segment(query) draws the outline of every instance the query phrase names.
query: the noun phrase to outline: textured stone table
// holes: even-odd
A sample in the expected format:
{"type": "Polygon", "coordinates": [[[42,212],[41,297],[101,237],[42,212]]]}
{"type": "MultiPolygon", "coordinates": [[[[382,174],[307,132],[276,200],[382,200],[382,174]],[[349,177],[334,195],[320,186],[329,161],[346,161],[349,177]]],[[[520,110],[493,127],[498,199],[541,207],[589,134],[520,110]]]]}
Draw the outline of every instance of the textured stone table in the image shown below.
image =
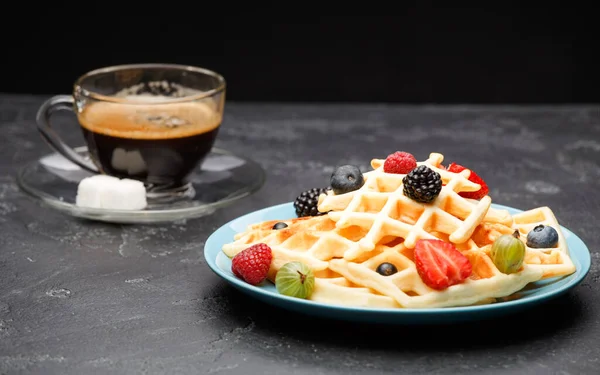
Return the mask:
{"type": "MultiPolygon", "coordinates": [[[[65,374],[102,373],[128,373],[317,374],[441,373],[580,374],[600,373],[599,225],[600,197],[600,114],[599,107],[413,107],[374,105],[293,105],[229,104],[218,146],[253,156],[267,171],[267,183],[258,193],[208,217],[164,225],[125,226],[80,221],[42,206],[19,191],[14,177],[18,167],[50,151],[34,128],[34,113],[44,98],[3,95],[0,104],[0,374],[24,373],[65,374]],[[320,320],[275,309],[239,294],[209,270],[202,257],[204,241],[211,232],[234,217],[267,206],[293,200],[301,190],[325,184],[335,164],[353,163],[366,167],[371,157],[383,157],[395,150],[409,150],[422,160],[433,150],[446,154],[446,161],[461,161],[478,171],[488,182],[494,202],[525,209],[547,204],[554,210],[562,224],[577,233],[591,248],[593,265],[588,277],[568,294],[526,312],[497,321],[451,326],[425,327],[382,327],[320,320]]],[[[78,131],[70,131],[72,145],[82,144],[78,131]]]]}

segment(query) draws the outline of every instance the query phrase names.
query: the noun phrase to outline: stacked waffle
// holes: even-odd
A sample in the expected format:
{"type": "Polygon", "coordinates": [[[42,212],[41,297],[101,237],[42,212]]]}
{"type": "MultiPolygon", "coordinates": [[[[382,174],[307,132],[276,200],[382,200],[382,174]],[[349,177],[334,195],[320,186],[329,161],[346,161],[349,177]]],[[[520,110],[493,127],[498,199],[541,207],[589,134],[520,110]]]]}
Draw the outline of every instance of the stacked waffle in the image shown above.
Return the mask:
{"type": "MultiPolygon", "coordinates": [[[[416,200],[404,189],[406,173],[387,173],[384,167],[385,160],[375,159],[370,163],[373,169],[363,174],[364,182],[355,190],[337,194],[330,190],[319,197],[317,209],[325,215],[268,221],[251,225],[243,232],[236,234],[233,242],[223,246],[223,252],[231,258],[253,244],[266,243],[272,250],[272,260],[268,275],[269,281],[274,282],[279,269],[288,262],[299,261],[311,268],[315,277],[314,292],[307,298],[320,302],[362,307],[427,308],[461,306],[494,302],[499,298],[514,294],[532,282],[570,274],[575,271],[564,236],[552,211],[545,206],[514,215],[491,207],[491,199],[487,194],[477,199],[469,198],[467,193],[479,191],[482,186],[469,178],[472,172],[467,169],[453,173],[442,165],[443,155],[433,152],[426,161],[415,163],[437,173],[442,185],[433,200],[426,202],[416,200]],[[467,278],[458,278],[443,287],[431,284],[421,258],[415,256],[415,250],[429,239],[450,245],[468,265],[467,278]],[[540,225],[549,226],[557,231],[558,239],[551,247],[525,246],[525,254],[517,270],[508,273],[497,266],[492,255],[493,243],[502,235],[514,235],[526,244],[529,232],[540,225]],[[394,273],[383,273],[378,269],[383,263],[392,268],[394,273]],[[274,229],[276,222],[288,225],[282,229],[274,229]]],[[[444,252],[428,253],[426,261],[450,275],[455,271],[444,252]]]]}

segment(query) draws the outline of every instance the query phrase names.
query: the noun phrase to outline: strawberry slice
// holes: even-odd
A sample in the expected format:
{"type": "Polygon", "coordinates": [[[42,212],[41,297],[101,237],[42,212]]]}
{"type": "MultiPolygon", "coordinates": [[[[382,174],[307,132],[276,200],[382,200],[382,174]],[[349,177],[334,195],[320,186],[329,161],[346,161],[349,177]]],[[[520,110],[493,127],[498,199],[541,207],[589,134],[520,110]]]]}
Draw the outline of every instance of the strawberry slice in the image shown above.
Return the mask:
{"type": "MultiPolygon", "coordinates": [[[[489,193],[489,189],[485,181],[472,170],[469,177],[469,181],[479,184],[481,187],[478,191],[470,192],[460,192],[459,195],[465,198],[477,199],[478,200],[484,197],[489,193]]],[[[455,163],[451,163],[448,167],[448,171],[455,173],[459,173],[467,168],[464,167],[455,163]]]]}
{"type": "Polygon", "coordinates": [[[425,284],[434,289],[438,290],[442,290],[450,286],[461,283],[471,275],[472,271],[472,266],[469,260],[450,243],[441,240],[433,239],[422,239],[417,241],[414,251],[414,256],[417,272],[425,284]]]}

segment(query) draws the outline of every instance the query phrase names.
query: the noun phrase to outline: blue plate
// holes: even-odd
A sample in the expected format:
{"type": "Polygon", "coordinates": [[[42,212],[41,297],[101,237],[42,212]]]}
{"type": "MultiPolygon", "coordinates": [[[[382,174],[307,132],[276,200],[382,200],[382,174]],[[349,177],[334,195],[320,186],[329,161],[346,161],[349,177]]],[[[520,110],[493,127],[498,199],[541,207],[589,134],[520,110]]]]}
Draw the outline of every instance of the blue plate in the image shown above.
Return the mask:
{"type": "MultiPolygon", "coordinates": [[[[263,302],[289,310],[321,317],[350,321],[395,324],[442,324],[492,318],[522,310],[563,294],[580,283],[590,270],[591,260],[589,250],[581,239],[569,230],[561,226],[570,250],[570,255],[576,267],[576,272],[566,277],[556,278],[530,284],[524,290],[519,292],[520,298],[486,305],[461,307],[419,309],[391,309],[338,306],[280,295],[272,283],[266,281],[259,286],[252,286],[235,277],[231,271],[231,261],[221,250],[223,245],[232,241],[235,234],[245,230],[248,225],[262,221],[292,218],[296,217],[292,203],[285,203],[256,211],[235,219],[216,230],[205,243],[204,254],[209,267],[218,275],[237,289],[263,302]]],[[[495,208],[508,210],[512,215],[522,211],[501,205],[493,204],[495,208]]]]}

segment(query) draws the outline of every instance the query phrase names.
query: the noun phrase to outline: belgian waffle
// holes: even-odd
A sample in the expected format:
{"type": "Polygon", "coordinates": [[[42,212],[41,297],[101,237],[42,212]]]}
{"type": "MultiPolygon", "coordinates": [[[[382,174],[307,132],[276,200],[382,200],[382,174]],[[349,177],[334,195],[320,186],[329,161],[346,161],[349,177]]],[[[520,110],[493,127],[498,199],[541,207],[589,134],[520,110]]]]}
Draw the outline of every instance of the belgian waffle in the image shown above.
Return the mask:
{"type": "Polygon", "coordinates": [[[272,283],[282,265],[291,261],[300,261],[312,268],[316,278],[314,291],[310,299],[326,303],[370,307],[407,308],[422,308],[460,306],[494,302],[498,298],[506,297],[522,289],[529,283],[549,278],[567,275],[575,271],[563,233],[552,211],[547,207],[537,208],[511,216],[508,211],[493,209],[489,195],[477,200],[461,197],[460,192],[476,191],[481,187],[468,179],[471,172],[467,169],[459,173],[450,172],[442,166],[443,156],[433,152],[426,161],[420,162],[440,174],[444,186],[437,198],[431,203],[418,203],[405,196],[402,191],[402,178],[406,175],[386,173],[383,169],[384,160],[375,159],[370,163],[374,169],[363,174],[365,181],[360,189],[337,196],[331,191],[319,197],[318,209],[327,215],[268,221],[251,225],[244,231],[235,235],[233,242],[223,246],[224,253],[230,258],[253,244],[264,243],[271,247],[274,256],[268,278],[272,283]],[[414,260],[414,248],[419,239],[440,239],[453,244],[472,264],[472,273],[465,281],[442,290],[432,289],[419,277],[414,260]],[[560,234],[557,247],[546,249],[527,248],[523,266],[516,273],[506,274],[499,271],[489,255],[494,240],[503,234],[511,234],[517,229],[525,244],[528,231],[541,224],[552,226],[560,234]],[[399,272],[384,277],[375,271],[382,262],[392,263],[399,272]],[[280,221],[288,225],[282,229],[272,229],[280,221]]]}

